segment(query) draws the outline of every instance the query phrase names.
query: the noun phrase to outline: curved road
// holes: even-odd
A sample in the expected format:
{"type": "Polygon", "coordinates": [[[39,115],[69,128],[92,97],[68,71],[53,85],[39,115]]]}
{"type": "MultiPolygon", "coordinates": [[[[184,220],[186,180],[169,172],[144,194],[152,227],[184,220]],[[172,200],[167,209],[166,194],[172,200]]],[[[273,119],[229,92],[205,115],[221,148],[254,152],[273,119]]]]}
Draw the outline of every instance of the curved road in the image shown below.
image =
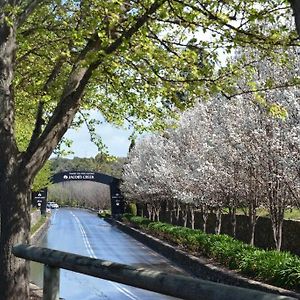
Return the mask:
{"type": "MultiPolygon", "coordinates": [[[[185,273],[165,258],[129,236],[110,225],[95,215],[84,210],[74,209],[60,209],[52,211],[51,224],[47,233],[41,242],[40,246],[87,256],[131,265],[149,267],[168,272],[185,273]]],[[[102,299],[121,300],[156,300],[177,299],[159,294],[104,280],[99,279],[65,270],[61,270],[61,281],[60,296],[66,300],[98,300],[102,299]]],[[[42,265],[35,263],[31,263],[31,280],[42,287],[42,265]]]]}

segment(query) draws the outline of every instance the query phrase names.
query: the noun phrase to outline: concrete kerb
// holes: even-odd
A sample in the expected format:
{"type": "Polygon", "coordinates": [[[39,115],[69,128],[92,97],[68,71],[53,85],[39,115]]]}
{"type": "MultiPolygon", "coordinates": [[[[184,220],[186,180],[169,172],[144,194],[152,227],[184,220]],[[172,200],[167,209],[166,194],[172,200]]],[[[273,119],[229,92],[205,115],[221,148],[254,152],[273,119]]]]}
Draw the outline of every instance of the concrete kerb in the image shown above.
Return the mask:
{"type": "Polygon", "coordinates": [[[206,280],[247,288],[254,289],[266,292],[288,296],[300,299],[300,294],[295,292],[252,280],[242,276],[233,271],[217,266],[209,262],[208,259],[196,257],[185,252],[179,249],[175,246],[167,243],[161,240],[123,223],[112,219],[106,218],[105,220],[109,223],[118,227],[119,229],[145,244],[157,252],[163,255],[194,276],[206,280]]]}
{"type": "Polygon", "coordinates": [[[47,217],[45,222],[42,224],[40,228],[31,235],[30,242],[32,245],[36,245],[38,242],[43,236],[48,228],[50,224],[50,217],[47,217]]]}
{"type": "MultiPolygon", "coordinates": [[[[50,217],[47,217],[46,221],[42,224],[40,228],[31,235],[30,242],[32,245],[36,245],[42,238],[46,232],[50,224],[50,217]]],[[[42,300],[43,296],[43,289],[40,287],[39,287],[32,283],[30,283],[30,300],[42,300]]]]}

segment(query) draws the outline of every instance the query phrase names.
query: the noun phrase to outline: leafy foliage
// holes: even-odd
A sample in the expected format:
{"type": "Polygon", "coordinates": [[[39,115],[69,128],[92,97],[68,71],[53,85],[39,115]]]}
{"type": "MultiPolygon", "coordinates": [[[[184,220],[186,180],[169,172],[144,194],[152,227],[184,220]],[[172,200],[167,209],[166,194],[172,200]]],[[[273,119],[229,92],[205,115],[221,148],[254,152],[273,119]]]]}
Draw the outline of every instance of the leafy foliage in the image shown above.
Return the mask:
{"type": "Polygon", "coordinates": [[[110,196],[109,186],[104,184],[99,183],[90,181],[83,181],[79,183],[71,181],[69,182],[64,182],[51,185],[48,190],[48,199],[56,202],[61,205],[68,206],[78,207],[93,208],[98,210],[109,209],[111,205],[110,196]]]}
{"type": "Polygon", "coordinates": [[[138,142],[129,155],[129,159],[124,169],[122,190],[129,199],[138,199],[150,206],[160,206],[162,202],[168,201],[170,206],[180,206],[181,210],[201,209],[204,215],[213,210],[219,220],[224,207],[234,216],[238,207],[245,207],[251,223],[252,233],[251,243],[254,243],[254,233],[257,211],[260,206],[267,208],[271,219],[276,247],[280,251],[282,240],[282,223],[287,205],[298,206],[300,191],[299,165],[300,161],[300,110],[298,88],[288,84],[295,76],[300,76],[298,66],[300,62],[295,49],[288,49],[289,64],[275,63],[260,52],[244,48],[242,54],[236,51],[236,61],[250,62],[252,57],[258,57],[259,62],[251,65],[251,72],[247,69],[235,83],[238,92],[236,96],[228,97],[220,92],[216,95],[212,95],[209,101],[205,102],[203,98],[192,108],[184,112],[178,122],[177,127],[145,137],[138,142]],[[271,80],[276,86],[265,88],[266,84],[270,85],[271,80]],[[294,70],[292,76],[289,72],[290,67],[294,70]]]}
{"type": "MultiPolygon", "coordinates": [[[[0,235],[1,243],[1,261],[0,284],[4,299],[13,299],[16,289],[28,299],[27,271],[25,264],[20,267],[13,264],[19,264],[11,254],[13,240],[18,243],[28,240],[28,216],[23,218],[28,203],[25,199],[35,176],[62,140],[67,129],[75,123],[75,115],[81,110],[97,109],[110,122],[121,126],[126,122],[139,132],[147,130],[162,130],[179,111],[191,106],[198,97],[207,99],[216,94],[223,94],[229,97],[236,92],[235,78],[239,78],[245,64],[225,63],[218,53],[223,52],[228,56],[236,46],[258,48],[275,59],[281,60],[283,51],[275,51],[279,45],[285,49],[291,45],[298,44],[294,30],[286,23],[292,12],[288,1],[242,1],[152,0],[130,1],[126,0],[110,1],[101,0],[81,1],[0,1],[0,134],[1,210],[1,222],[5,219],[8,223],[0,228],[9,232],[0,235]],[[20,179],[15,179],[17,173],[20,179]]],[[[104,146],[94,133],[90,130],[100,149],[104,146]]]]}
{"type": "Polygon", "coordinates": [[[96,157],[92,158],[84,158],[74,157],[73,159],[61,158],[56,158],[50,159],[51,165],[51,173],[53,174],[66,171],[91,171],[103,173],[109,175],[120,178],[123,170],[123,167],[126,161],[126,158],[117,157],[113,159],[108,159],[104,156],[99,153],[96,157]]]}
{"type": "Polygon", "coordinates": [[[102,210],[102,211],[98,213],[98,216],[101,218],[106,218],[111,216],[111,211],[109,210],[102,210]]]}
{"type": "Polygon", "coordinates": [[[51,184],[50,180],[51,174],[51,165],[50,161],[47,161],[43,167],[38,173],[34,179],[33,186],[32,184],[32,189],[33,191],[37,191],[50,185],[51,184]]]}
{"type": "Polygon", "coordinates": [[[274,285],[287,288],[296,289],[300,288],[299,280],[300,276],[300,258],[287,252],[283,252],[262,250],[233,239],[233,238],[226,235],[222,235],[206,234],[199,230],[193,230],[191,229],[158,222],[152,222],[148,219],[140,217],[134,217],[131,215],[127,214],[123,216],[125,220],[140,228],[145,229],[152,234],[160,237],[187,249],[202,255],[212,258],[228,268],[236,270],[243,274],[261,281],[267,282],[274,285]]]}
{"type": "MultiPolygon", "coordinates": [[[[17,36],[18,42],[15,83],[17,133],[20,150],[28,145],[35,122],[35,117],[40,100],[44,103],[43,119],[46,124],[65,91],[66,79],[77,67],[97,66],[93,73],[85,92],[78,117],[80,121],[73,121],[73,127],[86,123],[91,130],[91,138],[95,137],[93,122],[98,122],[83,113],[92,108],[99,110],[108,122],[121,126],[125,120],[138,131],[164,128],[166,116],[175,116],[175,107],[182,109],[190,106],[195,98],[221,92],[230,95],[236,91],[233,78],[239,78],[244,63],[231,63],[225,66],[219,53],[225,53],[226,58],[236,46],[257,48],[275,59],[280,60],[285,54],[276,52],[277,45],[284,47],[295,44],[295,32],[288,27],[287,20],[291,11],[288,4],[278,0],[271,3],[260,1],[248,1],[246,6],[237,1],[220,3],[216,1],[205,1],[201,3],[197,1],[141,1],[137,2],[119,1],[90,1],[89,5],[75,1],[64,1],[43,4],[37,7],[18,30],[17,36]],[[134,35],[126,36],[114,52],[108,53],[110,46],[127,34],[128,28],[134,28],[135,21],[145,14],[145,26],[136,30],[134,35]],[[151,3],[157,7],[151,16],[147,15],[151,3]],[[23,127],[26,123],[26,133],[23,127]]],[[[11,8],[6,11],[17,11],[15,19],[24,7],[11,8]]],[[[251,66],[248,61],[245,66],[251,66]]]]}

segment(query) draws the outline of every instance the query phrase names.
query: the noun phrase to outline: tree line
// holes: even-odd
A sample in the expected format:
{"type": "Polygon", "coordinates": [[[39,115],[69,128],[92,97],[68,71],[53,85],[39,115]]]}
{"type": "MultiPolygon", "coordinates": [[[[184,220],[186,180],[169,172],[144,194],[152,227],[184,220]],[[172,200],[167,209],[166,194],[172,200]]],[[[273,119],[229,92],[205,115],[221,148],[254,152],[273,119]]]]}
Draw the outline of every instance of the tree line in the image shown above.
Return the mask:
{"type": "MultiPolygon", "coordinates": [[[[171,210],[178,212],[174,215],[178,218],[181,209],[186,227],[187,223],[188,211],[191,216],[192,228],[194,224],[194,210],[201,210],[204,224],[202,229],[206,232],[206,223],[209,213],[213,212],[216,216],[215,232],[219,235],[221,228],[221,215],[225,208],[230,213],[235,234],[237,209],[242,208],[249,217],[249,227],[251,231],[251,244],[254,243],[255,228],[258,208],[263,207],[267,209],[271,220],[276,249],[280,250],[282,241],[282,227],[285,210],[290,206],[300,206],[300,95],[298,89],[284,84],[279,88],[281,82],[288,82],[291,68],[299,76],[299,60],[296,48],[289,51],[289,66],[263,57],[256,63],[251,75],[241,76],[237,84],[242,93],[229,99],[220,93],[208,101],[199,100],[196,106],[183,113],[177,125],[166,131],[143,138],[129,154],[129,160],[124,169],[122,189],[127,198],[147,205],[150,218],[159,220],[159,213],[163,203],[171,210]],[[261,90],[271,81],[276,82],[277,88],[261,93],[247,93],[247,86],[254,85],[261,90]]],[[[261,55],[249,50],[247,57],[261,55]]],[[[241,53],[237,50],[235,60],[241,59],[241,53]]]]}
{"type": "Polygon", "coordinates": [[[51,175],[62,172],[67,171],[87,171],[98,172],[106,174],[117,178],[121,178],[122,174],[123,166],[126,160],[126,157],[107,157],[101,154],[99,154],[94,157],[86,158],[75,157],[71,159],[59,157],[50,159],[50,171],[51,175]]]}
{"type": "Polygon", "coordinates": [[[82,181],[78,182],[67,182],[59,183],[49,186],[48,191],[48,200],[57,202],[59,205],[66,206],[78,207],[91,208],[98,210],[106,210],[110,209],[111,203],[109,186],[100,183],[88,181],[82,181]]]}
{"type": "MultiPolygon", "coordinates": [[[[276,52],[278,46],[287,47],[299,44],[296,28],[299,34],[299,1],[264,1],[260,0],[252,1],[171,0],[111,1],[66,1],[12,0],[0,2],[0,193],[0,212],[1,226],[0,245],[0,289],[4,300],[29,299],[29,265],[13,256],[12,249],[13,244],[29,243],[30,233],[30,200],[28,196],[35,177],[61,142],[67,129],[86,122],[92,138],[100,148],[104,148],[95,131],[94,120],[89,119],[84,112],[95,109],[102,113],[105,120],[118,126],[133,126],[137,132],[164,128],[168,117],[175,117],[178,109],[183,110],[193,104],[196,98],[203,97],[207,99],[219,92],[228,97],[237,92],[231,83],[249,63],[239,65],[228,63],[224,64],[219,54],[224,51],[228,56],[236,46],[260,49],[268,56],[281,60],[286,51],[276,52]],[[290,26],[284,21],[294,19],[297,23],[290,26]],[[83,117],[76,119],[77,114],[83,117]]],[[[252,86],[251,92],[257,92],[257,87],[252,86]]],[[[273,88],[271,81],[266,88],[273,88]]]]}

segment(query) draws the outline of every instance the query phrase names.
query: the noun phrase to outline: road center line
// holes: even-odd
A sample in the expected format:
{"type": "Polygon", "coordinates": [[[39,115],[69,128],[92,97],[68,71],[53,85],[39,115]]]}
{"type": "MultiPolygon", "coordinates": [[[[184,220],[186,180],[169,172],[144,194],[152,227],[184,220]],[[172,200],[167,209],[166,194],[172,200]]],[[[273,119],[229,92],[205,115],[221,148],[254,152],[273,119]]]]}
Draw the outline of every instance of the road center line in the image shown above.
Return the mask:
{"type": "Polygon", "coordinates": [[[133,300],[137,300],[139,299],[136,295],[135,296],[132,292],[116,283],[112,282],[110,282],[112,285],[122,293],[128,297],[133,300]]]}
{"type": "Polygon", "coordinates": [[[88,239],[85,231],[78,217],[72,212],[71,213],[78,225],[84,242],[86,249],[88,253],[91,258],[97,258],[92,248],[88,239]]]}
{"type": "MultiPolygon", "coordinates": [[[[86,233],[78,217],[72,212],[71,213],[75,220],[80,230],[85,246],[88,253],[91,258],[97,258],[91,246],[86,233]]],[[[129,298],[133,300],[139,300],[139,298],[135,295],[132,292],[116,283],[109,281],[107,281],[111,284],[118,290],[122,293],[129,298]]]]}

